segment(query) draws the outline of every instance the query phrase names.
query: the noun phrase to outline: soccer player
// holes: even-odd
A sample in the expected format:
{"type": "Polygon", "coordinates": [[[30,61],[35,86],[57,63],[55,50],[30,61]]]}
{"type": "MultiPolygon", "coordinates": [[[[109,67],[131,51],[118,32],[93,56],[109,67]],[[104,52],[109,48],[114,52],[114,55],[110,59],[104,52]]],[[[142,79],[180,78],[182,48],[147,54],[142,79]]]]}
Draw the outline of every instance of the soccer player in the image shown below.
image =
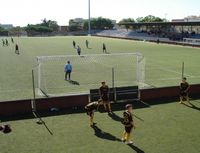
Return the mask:
{"type": "Polygon", "coordinates": [[[89,48],[89,41],[87,39],[86,41],[85,44],[86,42],[86,47],[89,48]]]}
{"type": "Polygon", "coordinates": [[[98,109],[99,106],[103,104],[103,102],[100,98],[98,101],[99,102],[95,102],[89,103],[89,104],[85,106],[85,109],[88,116],[90,116],[90,126],[91,126],[95,125],[94,120],[93,122],[94,118],[94,111],[98,109]]]}
{"type": "Polygon", "coordinates": [[[9,46],[8,40],[6,38],[5,43],[6,41],[6,46],[9,46]]]}
{"type": "Polygon", "coordinates": [[[103,103],[105,111],[108,111],[108,113],[112,113],[111,106],[109,100],[109,89],[108,84],[107,86],[105,80],[104,82],[103,80],[102,85],[99,90],[100,96],[100,97],[103,101],[103,103]]]}
{"type": "Polygon", "coordinates": [[[5,46],[5,42],[3,38],[2,41],[3,46],[5,46]]]}
{"type": "Polygon", "coordinates": [[[77,47],[77,52],[80,57],[81,54],[81,49],[79,45],[77,47]]]}
{"type": "Polygon", "coordinates": [[[71,79],[72,65],[71,66],[70,62],[69,60],[65,66],[65,80],[69,80],[71,79]],[[68,76],[68,79],[67,78],[68,76]]]}
{"type": "Polygon", "coordinates": [[[76,48],[76,43],[73,39],[73,47],[76,48]]]}
{"type": "Polygon", "coordinates": [[[122,141],[126,143],[127,144],[133,144],[133,141],[130,140],[130,135],[132,131],[133,127],[135,130],[136,126],[134,124],[133,120],[133,116],[132,114],[133,108],[132,104],[128,104],[124,107],[126,107],[126,109],[123,114],[124,119],[123,119],[122,123],[124,124],[125,128],[122,138],[122,141]]]}
{"type": "Polygon", "coordinates": [[[11,36],[11,42],[14,43],[14,40],[11,36]]]}
{"type": "Polygon", "coordinates": [[[10,125],[1,125],[0,127],[0,131],[6,134],[11,132],[12,131],[10,125]]]}
{"type": "Polygon", "coordinates": [[[157,38],[157,44],[161,43],[160,42],[159,38],[158,40],[157,38]]]}
{"type": "Polygon", "coordinates": [[[187,79],[185,76],[182,80],[182,82],[180,84],[180,102],[178,103],[182,104],[185,99],[189,104],[189,95],[188,97],[190,86],[188,82],[187,83],[187,79]]]}
{"type": "Polygon", "coordinates": [[[15,54],[19,54],[17,55],[21,54],[19,52],[19,47],[17,43],[15,46],[15,54]]]}
{"type": "Polygon", "coordinates": [[[105,43],[103,43],[103,53],[107,53],[107,51],[105,43]]]}

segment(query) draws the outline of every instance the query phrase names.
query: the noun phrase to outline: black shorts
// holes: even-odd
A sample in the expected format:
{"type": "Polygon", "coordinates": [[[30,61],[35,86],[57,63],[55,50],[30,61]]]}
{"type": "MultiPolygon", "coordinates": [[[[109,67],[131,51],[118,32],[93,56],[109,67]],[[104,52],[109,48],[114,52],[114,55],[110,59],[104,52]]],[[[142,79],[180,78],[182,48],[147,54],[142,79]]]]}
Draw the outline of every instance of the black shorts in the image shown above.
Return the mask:
{"type": "Polygon", "coordinates": [[[93,116],[94,112],[95,111],[87,110],[86,108],[86,114],[91,117],[93,116]]]}
{"type": "Polygon", "coordinates": [[[69,70],[65,72],[68,74],[70,74],[72,72],[69,70]]]}
{"type": "Polygon", "coordinates": [[[189,96],[188,95],[188,92],[180,91],[180,96],[185,97],[189,96]]]}
{"type": "Polygon", "coordinates": [[[131,133],[131,132],[133,128],[133,126],[131,125],[129,126],[125,126],[125,130],[127,133],[131,133]]]}
{"type": "Polygon", "coordinates": [[[104,95],[100,98],[102,98],[103,102],[108,102],[109,100],[108,96],[106,95],[104,95]]]}

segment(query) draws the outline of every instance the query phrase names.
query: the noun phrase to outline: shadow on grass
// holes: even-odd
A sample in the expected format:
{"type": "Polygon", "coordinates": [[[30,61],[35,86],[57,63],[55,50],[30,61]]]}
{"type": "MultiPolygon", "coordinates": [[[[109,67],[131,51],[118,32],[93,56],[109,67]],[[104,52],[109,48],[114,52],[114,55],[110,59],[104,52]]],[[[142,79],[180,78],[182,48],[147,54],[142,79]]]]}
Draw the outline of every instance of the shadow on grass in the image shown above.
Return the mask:
{"type": "Polygon", "coordinates": [[[194,109],[200,111],[200,108],[191,103],[188,104],[184,103],[183,104],[184,106],[194,109]]]}
{"type": "MultiPolygon", "coordinates": [[[[85,111],[84,107],[74,107],[76,108],[70,107],[72,108],[63,109],[57,108],[60,110],[58,111],[51,111],[50,109],[45,111],[38,111],[41,117],[58,116],[70,114],[78,114],[85,113],[85,111]]],[[[119,111],[124,110],[125,105],[131,103],[133,104],[135,109],[145,108],[149,108],[147,106],[142,103],[138,101],[128,101],[130,102],[118,103],[112,103],[112,110],[115,111],[119,111]]],[[[21,114],[12,116],[0,116],[0,120],[4,121],[2,122],[18,120],[28,119],[32,119],[35,117],[31,114],[33,113],[23,113],[25,114],[21,114]]],[[[121,118],[114,113],[112,116],[110,116],[113,120],[118,121],[120,122],[121,118]]],[[[101,107],[97,110],[101,113],[108,113],[103,109],[105,108],[101,107]]]]}
{"type": "Polygon", "coordinates": [[[112,114],[108,114],[109,117],[115,121],[120,122],[124,121],[122,120],[124,119],[113,112],[112,114]]]}
{"type": "Polygon", "coordinates": [[[132,144],[127,145],[132,148],[136,153],[145,153],[145,152],[136,146],[135,146],[132,144]]]}
{"type": "MultiPolygon", "coordinates": [[[[109,133],[102,131],[98,126],[94,125],[92,128],[94,129],[95,135],[96,136],[99,138],[107,140],[114,141],[123,142],[118,138],[109,133]]],[[[136,153],[145,153],[145,152],[136,146],[132,144],[129,144],[128,146],[133,149],[136,153]]]]}
{"type": "Polygon", "coordinates": [[[97,126],[95,125],[91,127],[93,128],[93,129],[95,133],[94,132],[95,136],[97,136],[99,138],[108,140],[113,141],[120,141],[118,142],[122,141],[118,138],[109,133],[103,131],[97,126]]]}
{"type": "Polygon", "coordinates": [[[70,80],[68,82],[73,85],[78,85],[79,87],[80,83],[78,81],[70,80]]]}

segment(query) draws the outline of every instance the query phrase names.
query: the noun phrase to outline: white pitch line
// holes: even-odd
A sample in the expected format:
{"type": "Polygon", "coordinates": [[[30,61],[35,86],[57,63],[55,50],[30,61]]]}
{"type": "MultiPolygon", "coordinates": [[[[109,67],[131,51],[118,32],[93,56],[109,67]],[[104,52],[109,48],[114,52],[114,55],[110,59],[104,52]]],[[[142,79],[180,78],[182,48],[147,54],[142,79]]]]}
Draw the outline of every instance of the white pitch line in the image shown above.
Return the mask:
{"type": "MultiPolygon", "coordinates": [[[[160,68],[158,69],[162,70],[174,73],[179,74],[181,75],[182,73],[176,71],[171,69],[164,68],[160,68]]],[[[187,74],[185,74],[185,76],[191,77],[195,77],[194,76],[187,74]]]]}

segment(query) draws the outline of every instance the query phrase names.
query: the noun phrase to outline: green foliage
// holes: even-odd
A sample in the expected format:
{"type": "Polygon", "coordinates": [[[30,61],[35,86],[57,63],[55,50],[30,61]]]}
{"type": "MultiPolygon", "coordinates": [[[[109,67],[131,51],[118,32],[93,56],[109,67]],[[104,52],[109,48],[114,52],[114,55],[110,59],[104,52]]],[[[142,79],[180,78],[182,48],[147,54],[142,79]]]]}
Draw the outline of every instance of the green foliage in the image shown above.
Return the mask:
{"type": "Polygon", "coordinates": [[[41,24],[39,25],[43,26],[48,27],[52,29],[54,30],[52,31],[57,31],[58,30],[58,26],[57,21],[47,20],[46,18],[44,19],[43,19],[41,24]]]}
{"type": "MultiPolygon", "coordinates": [[[[132,18],[124,18],[126,19],[122,19],[119,23],[120,24],[133,23],[136,21],[132,18]]],[[[125,25],[125,27],[127,30],[131,27],[129,25],[125,25]]]]}
{"type": "Polygon", "coordinates": [[[134,23],[136,21],[132,18],[127,18],[123,19],[119,22],[120,24],[125,23],[134,23]]]}
{"type": "MultiPolygon", "coordinates": [[[[99,17],[100,18],[95,18],[91,19],[91,29],[95,30],[99,30],[112,29],[114,26],[111,19],[110,19],[99,17]]],[[[85,19],[84,25],[84,29],[87,30],[88,30],[88,22],[90,21],[86,20],[85,19]]]]}
{"type": "Polygon", "coordinates": [[[82,27],[83,23],[81,22],[77,22],[72,19],[70,20],[69,21],[69,31],[77,31],[82,29],[82,27]]]}
{"type": "Polygon", "coordinates": [[[6,30],[2,27],[0,27],[0,32],[7,32],[7,30],[6,30]]]}
{"type": "Polygon", "coordinates": [[[79,30],[79,26],[76,24],[71,25],[69,27],[69,31],[75,31],[79,30]]]}
{"type": "Polygon", "coordinates": [[[46,33],[56,31],[58,30],[58,25],[56,21],[48,20],[44,19],[43,18],[42,23],[34,25],[32,24],[28,24],[26,28],[25,26],[25,30],[29,33],[31,32],[35,32],[46,33]]]}
{"type": "Polygon", "coordinates": [[[8,36],[8,30],[7,30],[2,27],[0,27],[0,35],[3,36],[8,36]]]}
{"type": "Polygon", "coordinates": [[[150,15],[149,15],[145,17],[140,17],[135,20],[139,23],[150,22],[164,22],[165,20],[166,19],[162,19],[158,17],[150,15]]]}
{"type": "Polygon", "coordinates": [[[49,27],[43,25],[37,24],[39,25],[29,25],[24,29],[28,32],[39,32],[44,33],[49,32],[53,32],[53,29],[49,27]]]}

